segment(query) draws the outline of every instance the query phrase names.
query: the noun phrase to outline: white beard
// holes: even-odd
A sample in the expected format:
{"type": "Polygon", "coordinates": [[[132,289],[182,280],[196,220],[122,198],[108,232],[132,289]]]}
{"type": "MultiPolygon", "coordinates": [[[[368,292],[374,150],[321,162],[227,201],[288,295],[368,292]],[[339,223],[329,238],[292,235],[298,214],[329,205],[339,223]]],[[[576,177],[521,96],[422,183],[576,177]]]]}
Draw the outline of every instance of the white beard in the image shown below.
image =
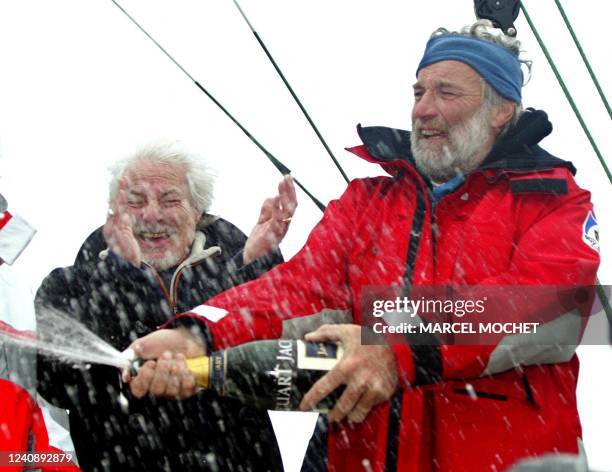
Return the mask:
{"type": "Polygon", "coordinates": [[[158,272],[166,270],[179,265],[184,258],[176,254],[170,253],[161,258],[151,259],[144,259],[144,262],[153,268],[158,272]]]}
{"type": "Polygon", "coordinates": [[[413,124],[413,132],[411,138],[411,150],[418,169],[435,182],[444,182],[458,175],[467,173],[474,169],[481,163],[483,147],[487,145],[491,132],[489,122],[490,107],[484,105],[472,117],[447,129],[448,144],[442,147],[429,145],[426,139],[416,135],[414,129],[423,125],[418,118],[413,124]]]}
{"type": "MultiPolygon", "coordinates": [[[[151,258],[147,258],[143,251],[143,261],[157,271],[163,271],[179,265],[185,258],[183,254],[181,254],[175,249],[174,251],[169,250],[164,253],[162,257],[151,258]]],[[[136,220],[132,225],[132,229],[135,235],[145,232],[155,233],[160,232],[167,232],[170,238],[176,238],[176,231],[169,227],[159,224],[146,224],[136,220]]]]}

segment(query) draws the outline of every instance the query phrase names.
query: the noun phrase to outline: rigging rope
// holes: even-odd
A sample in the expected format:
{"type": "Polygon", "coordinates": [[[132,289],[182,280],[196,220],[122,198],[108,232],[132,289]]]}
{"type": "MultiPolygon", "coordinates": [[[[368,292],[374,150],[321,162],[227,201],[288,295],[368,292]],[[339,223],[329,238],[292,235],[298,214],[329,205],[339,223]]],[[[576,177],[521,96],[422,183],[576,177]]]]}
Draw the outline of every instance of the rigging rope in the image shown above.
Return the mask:
{"type": "MultiPolygon", "coordinates": [[[[592,146],[602,165],[610,182],[612,183],[612,176],[603,158],[571,95],[555,64],[538,32],[533,23],[524,5],[524,1],[520,1],[520,7],[533,33],[552,69],[583,130],[592,146]]],[[[606,293],[599,280],[600,279],[596,279],[597,291],[609,322],[612,323],[612,308],[606,293]]]]}
{"type": "MultiPolygon", "coordinates": [[[[171,56],[146,30],[115,0],[111,0],[123,14],[145,34],[173,63],[223,112],[232,122],[238,126],[241,130],[266,156],[279,171],[281,174],[286,175],[291,173],[290,169],[286,166],[266,149],[213,95],[188,73],[186,69],[171,56]]],[[[325,206],[294,177],[293,178],[295,183],[313,202],[321,211],[325,211],[325,206]]]]}
{"type": "Polygon", "coordinates": [[[610,118],[612,118],[612,111],[604,93],[590,64],[587,58],[566,14],[561,4],[560,0],[555,0],[555,2],[570,34],[581,56],[589,74],[591,77],[610,118]]]}
{"type": "Polygon", "coordinates": [[[596,154],[611,184],[612,182],[612,176],[600,151],[582,117],[568,89],[555,64],[538,32],[533,23],[526,9],[523,1],[521,1],[520,6],[531,29],[545,56],[551,68],[578,120],[581,126],[596,154]]]}
{"type": "MultiPolygon", "coordinates": [[[[181,65],[115,0],[111,0],[130,21],[134,24],[191,80],[230,120],[236,124],[247,137],[257,146],[283,175],[290,174],[291,171],[262,145],[254,137],[236,118],[181,65]]],[[[538,33],[522,1],[520,6],[530,27],[549,63],[562,89],[601,163],[611,183],[612,177],[600,152],[577,108],[575,103],[545,45],[538,33]]],[[[283,81],[298,104],[336,165],[348,183],[348,179],[314,124],[275,62],[257,33],[253,28],[235,0],[235,4],[283,81]]],[[[597,289],[608,319],[612,322],[612,310],[605,292],[597,279],[597,289]]],[[[311,199],[322,212],[326,207],[295,178],[294,179],[296,183],[311,199]]],[[[601,96],[606,105],[605,96],[601,96]]],[[[570,28],[569,23],[565,23],[570,28]]]]}
{"type": "Polygon", "coordinates": [[[267,48],[265,44],[256,31],[238,3],[237,0],[233,0],[233,2],[236,7],[254,35],[257,41],[272,64],[283,82],[317,136],[339,171],[346,182],[349,183],[349,179],[316,126],[289,83],[267,48]]]}

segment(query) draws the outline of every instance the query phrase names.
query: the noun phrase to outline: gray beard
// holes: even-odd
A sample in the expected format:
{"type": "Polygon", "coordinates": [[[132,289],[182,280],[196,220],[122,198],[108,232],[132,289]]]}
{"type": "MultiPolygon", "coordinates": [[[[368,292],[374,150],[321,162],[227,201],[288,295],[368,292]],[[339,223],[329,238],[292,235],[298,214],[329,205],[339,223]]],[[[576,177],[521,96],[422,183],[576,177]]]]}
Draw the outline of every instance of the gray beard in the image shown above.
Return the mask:
{"type": "Polygon", "coordinates": [[[148,260],[146,259],[143,261],[157,271],[164,271],[173,267],[178,266],[182,262],[183,258],[175,254],[168,254],[161,258],[148,260]]]}
{"type": "MultiPolygon", "coordinates": [[[[449,128],[447,132],[448,144],[442,147],[442,150],[434,146],[430,147],[424,138],[417,138],[413,132],[411,143],[411,150],[418,169],[435,182],[445,182],[458,175],[465,174],[476,168],[482,161],[481,153],[490,136],[490,131],[488,119],[490,108],[485,105],[471,117],[465,121],[449,128]]],[[[415,128],[416,121],[412,127],[415,128]]]]}
{"type": "Polygon", "coordinates": [[[186,254],[182,254],[176,251],[168,252],[164,254],[162,258],[150,259],[144,258],[144,262],[145,262],[157,271],[164,271],[177,266],[182,263],[185,259],[189,257],[193,243],[193,239],[190,244],[186,254]]]}
{"type": "MultiPolygon", "coordinates": [[[[180,255],[169,251],[160,258],[151,259],[143,258],[143,261],[157,271],[164,271],[177,265],[184,259],[180,255]]],[[[132,229],[135,235],[144,232],[150,232],[154,233],[159,232],[167,232],[172,237],[175,233],[172,229],[160,224],[146,224],[140,221],[134,221],[132,224],[132,229]]]]}

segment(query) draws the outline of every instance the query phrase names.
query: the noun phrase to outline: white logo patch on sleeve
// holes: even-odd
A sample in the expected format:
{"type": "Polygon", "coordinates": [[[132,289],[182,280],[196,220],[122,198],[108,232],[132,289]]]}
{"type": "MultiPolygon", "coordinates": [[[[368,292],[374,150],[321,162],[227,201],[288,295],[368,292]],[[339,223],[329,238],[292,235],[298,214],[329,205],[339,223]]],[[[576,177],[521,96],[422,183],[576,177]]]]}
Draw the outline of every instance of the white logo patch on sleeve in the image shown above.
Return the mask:
{"type": "Polygon", "coordinates": [[[589,212],[583,224],[582,233],[582,240],[590,247],[595,251],[599,252],[600,248],[599,239],[599,229],[598,224],[591,210],[589,212]]]}
{"type": "Polygon", "coordinates": [[[200,305],[190,310],[190,312],[205,318],[209,321],[216,323],[217,322],[228,314],[228,311],[224,309],[212,306],[206,305],[200,305]]]}

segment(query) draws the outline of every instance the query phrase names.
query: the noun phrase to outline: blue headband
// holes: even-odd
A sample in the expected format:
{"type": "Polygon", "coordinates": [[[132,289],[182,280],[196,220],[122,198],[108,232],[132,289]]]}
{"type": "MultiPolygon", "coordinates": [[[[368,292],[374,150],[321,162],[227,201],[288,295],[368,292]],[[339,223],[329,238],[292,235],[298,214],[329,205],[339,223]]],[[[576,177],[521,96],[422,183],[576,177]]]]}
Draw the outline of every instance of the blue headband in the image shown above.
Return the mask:
{"type": "Polygon", "coordinates": [[[506,48],[493,42],[472,37],[457,35],[438,35],[430,39],[426,46],[424,55],[417,69],[417,76],[421,69],[434,63],[446,60],[454,60],[462,62],[472,67],[503,97],[516,103],[521,103],[521,91],[523,80],[523,76],[518,58],[506,48]]]}

